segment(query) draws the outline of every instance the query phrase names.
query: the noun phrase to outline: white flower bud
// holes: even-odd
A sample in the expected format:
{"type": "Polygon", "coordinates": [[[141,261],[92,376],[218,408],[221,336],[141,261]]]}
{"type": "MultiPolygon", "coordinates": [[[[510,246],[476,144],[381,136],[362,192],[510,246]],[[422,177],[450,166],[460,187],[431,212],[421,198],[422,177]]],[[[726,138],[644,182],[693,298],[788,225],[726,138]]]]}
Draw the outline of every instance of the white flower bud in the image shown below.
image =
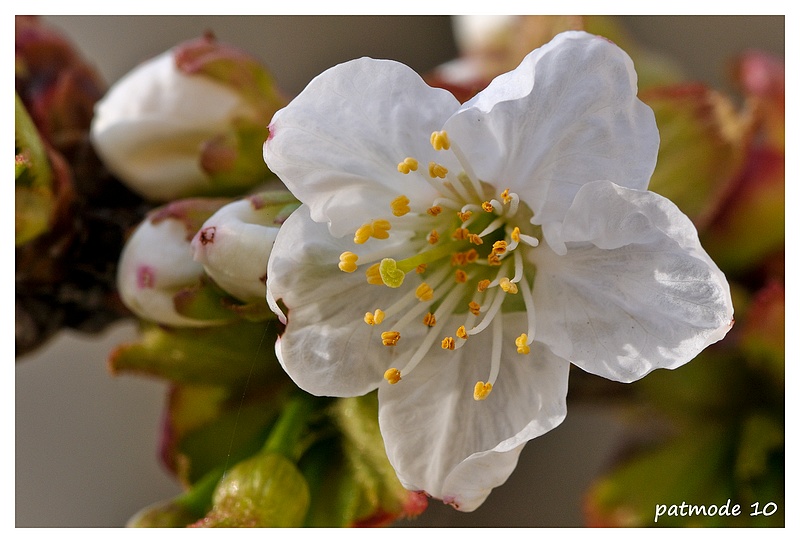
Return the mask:
{"type": "Polygon", "coordinates": [[[266,295],[266,271],[268,258],[279,229],[275,221],[276,211],[282,207],[266,206],[257,197],[253,197],[234,202],[223,207],[207,220],[194,237],[191,243],[195,260],[204,266],[206,273],[223,289],[240,300],[247,302],[264,300],[266,295]]]}
{"type": "Polygon", "coordinates": [[[174,295],[183,288],[197,283],[203,272],[202,265],[194,261],[185,223],[179,219],[167,217],[155,221],[149,218],[140,224],[126,243],[120,259],[117,278],[118,289],[123,302],[132,312],[141,318],[172,326],[202,326],[216,323],[186,317],[177,312],[174,305],[174,295]]]}
{"type": "Polygon", "coordinates": [[[267,71],[256,60],[229,46],[218,43],[210,35],[180,45],[140,65],[119,80],[96,106],[91,129],[91,140],[98,154],[110,171],[132,190],[151,200],[164,201],[191,196],[224,195],[240,194],[270,178],[271,174],[261,160],[261,147],[268,134],[267,125],[272,115],[284,102],[267,71]]]}

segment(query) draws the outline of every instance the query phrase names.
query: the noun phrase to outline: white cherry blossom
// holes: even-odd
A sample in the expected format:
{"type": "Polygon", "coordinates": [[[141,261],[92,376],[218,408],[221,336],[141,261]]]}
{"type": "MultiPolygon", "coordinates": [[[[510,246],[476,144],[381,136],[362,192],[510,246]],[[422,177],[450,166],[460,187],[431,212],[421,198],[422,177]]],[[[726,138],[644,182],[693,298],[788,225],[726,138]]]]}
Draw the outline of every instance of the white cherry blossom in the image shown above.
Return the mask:
{"type": "Polygon", "coordinates": [[[699,244],[694,226],[671,202],[645,189],[655,166],[659,137],[652,111],[637,98],[636,75],[630,58],[610,41],[581,32],[566,32],[527,56],[518,68],[495,79],[483,92],[462,106],[448,91],[429,87],[413,70],[396,62],[363,58],[335,66],[314,79],[295,100],[274,116],[263,154],[268,165],[303,204],[280,228],[268,263],[267,298],[287,328],[275,347],[283,367],[300,387],[315,395],[354,396],[379,388],[380,423],[389,458],[406,488],[423,491],[464,511],[473,510],[512,473],[523,444],[555,427],[565,418],[569,364],[607,378],[629,383],[657,368],[676,368],[725,335],[732,323],[733,311],[727,281],[699,244]]]}

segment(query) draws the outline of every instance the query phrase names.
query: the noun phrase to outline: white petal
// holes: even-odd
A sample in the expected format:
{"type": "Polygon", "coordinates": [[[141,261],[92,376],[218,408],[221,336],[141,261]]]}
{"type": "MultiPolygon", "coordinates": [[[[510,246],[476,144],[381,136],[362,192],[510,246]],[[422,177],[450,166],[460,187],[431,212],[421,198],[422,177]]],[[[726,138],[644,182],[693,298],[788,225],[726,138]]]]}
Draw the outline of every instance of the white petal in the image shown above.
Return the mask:
{"type": "Polygon", "coordinates": [[[516,70],[497,77],[487,88],[467,103],[445,125],[452,138],[464,152],[479,177],[500,189],[511,187],[533,210],[536,224],[560,221],[578,189],[585,183],[597,180],[610,180],[627,187],[645,189],[655,166],[659,137],[652,110],[637,99],[636,75],[630,57],[606,39],[581,32],[564,32],[527,56],[516,70]]]}
{"type": "Polygon", "coordinates": [[[442,161],[430,145],[430,137],[460,105],[447,90],[429,88],[413,70],[397,62],[362,58],[333,67],[315,78],[299,96],[274,116],[270,128],[270,136],[263,149],[268,167],[279,176],[298,199],[309,206],[314,221],[329,223],[331,233],[338,237],[352,232],[366,221],[391,214],[390,202],[400,194],[408,195],[413,204],[420,202],[427,208],[436,194],[426,181],[428,161],[442,161]],[[409,156],[419,160],[419,171],[406,175],[397,172],[397,165],[409,156]]]}
{"type": "MultiPolygon", "coordinates": [[[[521,316],[512,314],[497,318],[504,318],[504,342],[503,361],[497,381],[488,397],[480,402],[473,399],[473,387],[477,381],[485,381],[488,376],[492,336],[487,332],[469,338],[464,348],[448,352],[436,346],[414,371],[395,385],[383,384],[379,390],[381,431],[386,445],[388,456],[404,486],[413,490],[422,490],[465,511],[475,510],[495,487],[501,485],[515,468],[519,453],[526,442],[545,433],[561,423],[566,415],[566,399],[569,363],[551,354],[546,348],[534,343],[530,355],[519,355],[514,345],[521,316]]],[[[444,329],[452,328],[455,320],[441,323],[444,329]]]]}
{"type": "MultiPolygon", "coordinates": [[[[384,372],[417,341],[413,334],[402,337],[397,346],[385,347],[380,340],[381,332],[391,330],[398,317],[387,318],[381,325],[371,326],[363,321],[365,313],[389,307],[393,301],[416,288],[420,282],[415,277],[407,278],[399,289],[367,284],[364,272],[368,266],[360,266],[354,273],[345,273],[338,268],[340,254],[345,251],[357,252],[370,246],[371,241],[361,246],[355,245],[351,238],[333,238],[326,226],[311,219],[308,206],[302,205],[285,222],[278,233],[267,267],[267,298],[270,306],[287,325],[276,349],[281,364],[298,386],[315,395],[338,396],[352,396],[361,395],[375,388],[383,379],[384,372]]],[[[390,239],[377,242],[391,247],[390,239]]]]}
{"type": "Polygon", "coordinates": [[[722,338],[732,326],[733,310],[729,288],[725,277],[700,246],[694,226],[670,201],[651,192],[626,189],[607,182],[596,182],[582,187],[564,220],[562,234],[568,250],[564,256],[555,255],[545,243],[531,253],[537,269],[534,287],[534,301],[537,311],[537,340],[545,343],[556,353],[592,373],[623,382],[633,381],[658,368],[675,368],[689,361],[708,345],[722,338]]]}

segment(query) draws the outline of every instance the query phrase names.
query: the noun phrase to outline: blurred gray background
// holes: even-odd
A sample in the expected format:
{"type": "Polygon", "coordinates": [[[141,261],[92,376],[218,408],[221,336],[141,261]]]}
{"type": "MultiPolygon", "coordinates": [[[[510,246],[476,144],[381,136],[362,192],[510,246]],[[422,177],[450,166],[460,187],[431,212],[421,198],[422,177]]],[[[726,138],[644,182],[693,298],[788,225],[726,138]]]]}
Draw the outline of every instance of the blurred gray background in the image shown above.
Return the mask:
{"type": "MultiPolygon", "coordinates": [[[[157,433],[166,388],[162,382],[132,376],[112,377],[106,372],[106,354],[117,344],[135,339],[136,329],[132,323],[120,323],[96,338],[65,332],[37,352],[16,362],[16,527],[120,527],[140,508],[181,491],[157,460],[157,433]]],[[[47,16],[47,22],[63,31],[98,69],[109,85],[147,57],[155,56],[179,42],[212,30],[218,38],[254,54],[270,67],[281,87],[289,94],[297,94],[312,77],[333,64],[364,55],[397,59],[422,72],[456,56],[449,17],[406,16],[402,17],[187,16],[47,16]]],[[[433,501],[421,517],[412,522],[402,521],[399,526],[582,526],[581,498],[591,479],[608,464],[623,426],[613,411],[569,402],[570,414],[561,426],[526,446],[517,469],[505,485],[495,490],[479,511],[465,515],[433,501]]],[[[731,56],[748,48],[758,48],[784,56],[784,18],[780,16],[623,16],[623,23],[641,44],[674,57],[693,79],[727,88],[727,67],[731,56]]]]}

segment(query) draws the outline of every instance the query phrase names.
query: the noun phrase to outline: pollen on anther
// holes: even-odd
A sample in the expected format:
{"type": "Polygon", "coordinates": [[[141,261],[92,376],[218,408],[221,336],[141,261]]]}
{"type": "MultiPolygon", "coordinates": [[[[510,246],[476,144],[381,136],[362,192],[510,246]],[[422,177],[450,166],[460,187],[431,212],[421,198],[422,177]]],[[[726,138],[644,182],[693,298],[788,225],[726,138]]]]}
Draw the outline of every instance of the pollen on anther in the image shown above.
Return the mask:
{"type": "Polygon", "coordinates": [[[467,339],[468,337],[465,326],[464,327],[463,325],[458,328],[456,332],[456,336],[462,339],[467,339]]]}
{"type": "Polygon", "coordinates": [[[468,236],[470,242],[475,245],[479,245],[483,244],[483,240],[478,234],[470,233],[468,236]]]}
{"type": "Polygon", "coordinates": [[[486,279],[479,281],[477,287],[478,292],[484,292],[489,286],[491,282],[490,280],[486,279]]]}
{"type": "Polygon", "coordinates": [[[479,255],[477,251],[473,248],[472,248],[467,251],[465,255],[466,261],[468,263],[472,263],[476,261],[478,259],[479,255]]]}
{"type": "Polygon", "coordinates": [[[400,333],[396,331],[388,331],[382,333],[381,337],[383,345],[388,346],[392,346],[396,345],[400,338],[400,333]]]}
{"type": "Polygon", "coordinates": [[[421,263],[423,264],[419,264],[415,269],[415,271],[417,274],[421,274],[425,272],[427,268],[427,264],[425,263],[421,263]]]}
{"type": "Polygon", "coordinates": [[[340,256],[340,261],[338,265],[339,269],[347,273],[353,273],[357,268],[357,264],[358,256],[354,253],[348,251],[344,251],[340,256]]]}
{"type": "Polygon", "coordinates": [[[507,188],[501,193],[501,197],[504,203],[507,204],[513,200],[513,199],[510,195],[510,190],[511,189],[507,188]]]}
{"type": "Polygon", "coordinates": [[[432,245],[437,243],[439,240],[439,235],[437,231],[436,230],[432,230],[429,235],[428,238],[428,243],[432,245]]]}
{"type": "Polygon", "coordinates": [[[392,211],[393,215],[399,217],[404,215],[410,212],[410,208],[409,205],[410,201],[408,197],[404,195],[400,195],[391,202],[392,211]]]}
{"type": "Polygon", "coordinates": [[[430,141],[433,148],[438,151],[443,149],[445,150],[449,150],[450,144],[448,135],[446,131],[443,130],[438,132],[434,131],[431,135],[430,141]]]}
{"type": "Polygon", "coordinates": [[[458,228],[453,231],[452,238],[456,240],[464,240],[468,238],[470,234],[470,233],[467,229],[463,228],[458,228]]]}
{"type": "Polygon", "coordinates": [[[441,345],[442,349],[449,350],[454,350],[455,348],[455,341],[453,337],[447,337],[443,338],[441,345]]]}
{"type": "Polygon", "coordinates": [[[498,255],[506,253],[507,248],[508,243],[504,240],[497,240],[493,245],[492,253],[493,252],[498,255]]]}
{"type": "Polygon", "coordinates": [[[379,324],[384,320],[385,314],[382,310],[376,309],[374,313],[369,312],[365,313],[364,322],[372,326],[379,324]]]}
{"type": "Polygon", "coordinates": [[[517,350],[518,354],[530,354],[530,347],[528,344],[528,338],[527,334],[523,333],[518,337],[516,338],[515,343],[517,350]]]}
{"type": "Polygon", "coordinates": [[[371,223],[366,223],[356,230],[354,237],[354,243],[358,244],[362,244],[366,242],[373,234],[373,228],[371,223]]]}
{"type": "Polygon", "coordinates": [[[512,282],[507,278],[502,278],[499,283],[501,289],[510,294],[516,294],[518,291],[518,287],[512,282]]]}
{"type": "Polygon", "coordinates": [[[429,175],[433,178],[439,178],[444,179],[448,173],[448,169],[442,165],[438,164],[434,162],[430,162],[428,172],[429,170],[429,175]]]}
{"type": "Polygon", "coordinates": [[[519,227],[514,227],[514,228],[511,233],[511,239],[516,242],[520,242],[520,231],[519,227]]]}
{"type": "Polygon", "coordinates": [[[433,289],[426,283],[422,282],[417,288],[415,292],[416,297],[421,301],[429,301],[433,299],[434,293],[433,289]]]}
{"type": "Polygon", "coordinates": [[[485,383],[479,380],[475,385],[473,392],[473,396],[476,401],[483,400],[488,396],[492,389],[492,383],[485,383]]]}
{"type": "Polygon", "coordinates": [[[458,283],[464,283],[466,282],[468,278],[466,272],[465,272],[459,268],[455,273],[455,281],[458,283]]]}
{"type": "Polygon", "coordinates": [[[490,202],[486,201],[481,204],[482,209],[486,212],[492,212],[494,209],[493,205],[490,202]]]}
{"type": "Polygon", "coordinates": [[[371,235],[377,239],[386,239],[390,236],[388,232],[391,228],[391,225],[388,220],[383,219],[379,219],[372,222],[372,230],[373,230],[371,235]]]}
{"type": "Polygon", "coordinates": [[[407,174],[418,169],[418,161],[411,157],[406,157],[403,161],[398,164],[397,168],[400,173],[407,174]]]}
{"type": "Polygon", "coordinates": [[[474,315],[479,315],[480,313],[481,305],[474,301],[471,301],[468,305],[470,312],[474,315]]]}
{"type": "Polygon", "coordinates": [[[427,209],[427,213],[432,216],[438,216],[442,211],[442,210],[441,206],[436,205],[427,209]]]}
{"type": "Polygon", "coordinates": [[[458,218],[463,222],[465,222],[470,219],[472,215],[472,211],[466,210],[468,211],[461,212],[457,212],[458,218]]]}
{"type": "Polygon", "coordinates": [[[391,384],[395,384],[401,380],[401,372],[396,368],[389,368],[384,374],[384,379],[391,384]]]}
{"type": "Polygon", "coordinates": [[[502,263],[500,257],[495,252],[489,254],[487,258],[488,264],[488,265],[493,266],[500,266],[502,263]]]}
{"type": "Polygon", "coordinates": [[[368,284],[379,285],[383,285],[383,281],[380,275],[380,263],[375,263],[368,268],[365,273],[367,280],[368,284]]]}
{"type": "Polygon", "coordinates": [[[435,326],[436,322],[436,318],[434,314],[430,312],[428,312],[423,318],[423,324],[426,326],[431,327],[435,326]]]}

